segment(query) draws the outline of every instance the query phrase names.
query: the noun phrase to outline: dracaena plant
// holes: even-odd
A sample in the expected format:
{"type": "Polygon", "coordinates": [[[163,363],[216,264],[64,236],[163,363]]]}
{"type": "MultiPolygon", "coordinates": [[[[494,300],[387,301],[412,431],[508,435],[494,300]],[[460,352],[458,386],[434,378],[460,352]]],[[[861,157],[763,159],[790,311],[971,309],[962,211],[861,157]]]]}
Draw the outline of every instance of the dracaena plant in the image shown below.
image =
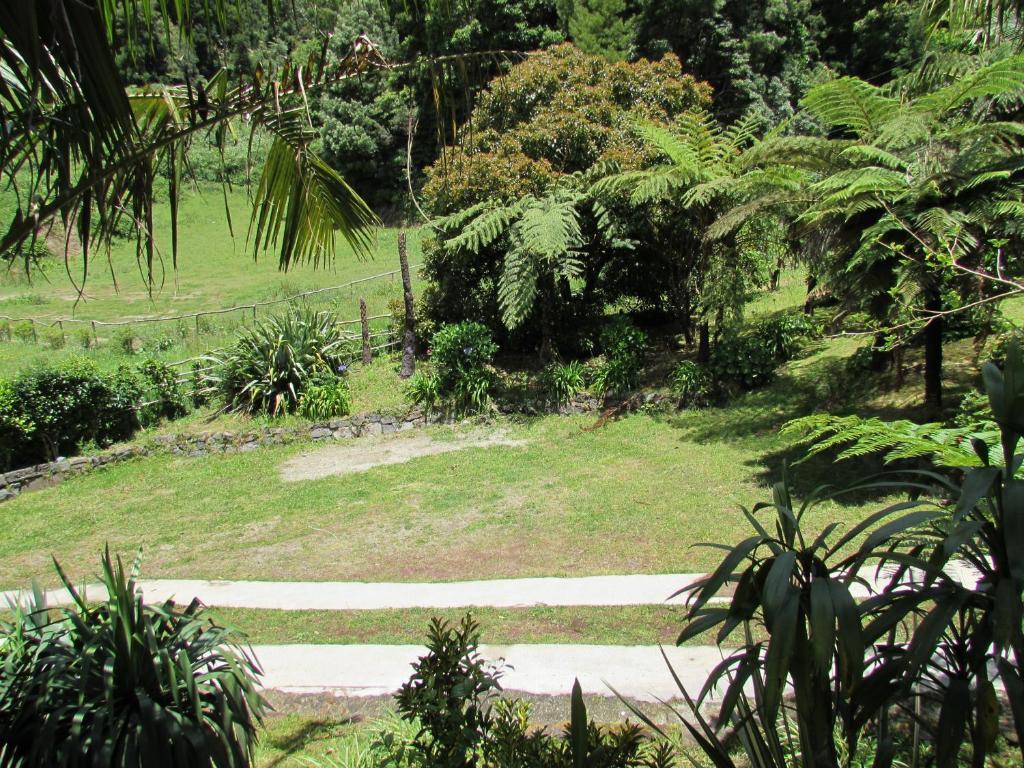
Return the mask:
{"type": "Polygon", "coordinates": [[[833,522],[813,538],[805,532],[807,514],[824,501],[855,489],[838,492],[820,488],[799,505],[794,499],[787,478],[774,486],[773,500],[742,511],[755,533],[734,547],[711,574],[680,591],[689,595],[687,621],[677,641],[681,644],[715,628],[719,644],[743,628],[746,644],[716,667],[693,702],[699,707],[716,690],[722,691],[721,723],[738,722],[747,728],[749,715],[754,711],[765,729],[757,732],[767,747],[773,740],[781,744],[771,730],[781,717],[785,691],[793,689],[796,731],[803,766],[839,766],[839,754],[834,734],[838,726],[849,732],[849,746],[855,748],[857,733],[845,727],[853,718],[851,700],[862,683],[868,649],[877,638],[865,621],[857,599],[870,591],[872,581],[864,577],[865,565],[877,551],[891,549],[895,537],[933,520],[940,512],[926,501],[906,501],[886,506],[833,540],[839,526],[833,522]],[[730,581],[736,590],[726,606],[712,601],[730,581]],[[748,701],[746,690],[753,686],[756,701],[748,701]]]}
{"type": "Polygon", "coordinates": [[[13,616],[0,624],[0,755],[21,766],[104,766],[160,768],[199,766],[242,768],[249,765],[265,703],[255,687],[260,669],[235,633],[210,621],[199,601],[183,607],[171,601],[147,605],[136,588],[137,565],[129,569],[107,551],[103,558],[102,582],[108,596],[100,602],[88,602],[58,566],[59,576],[73,603],[65,609],[48,609],[38,589],[31,605],[14,607],[13,616]]]}

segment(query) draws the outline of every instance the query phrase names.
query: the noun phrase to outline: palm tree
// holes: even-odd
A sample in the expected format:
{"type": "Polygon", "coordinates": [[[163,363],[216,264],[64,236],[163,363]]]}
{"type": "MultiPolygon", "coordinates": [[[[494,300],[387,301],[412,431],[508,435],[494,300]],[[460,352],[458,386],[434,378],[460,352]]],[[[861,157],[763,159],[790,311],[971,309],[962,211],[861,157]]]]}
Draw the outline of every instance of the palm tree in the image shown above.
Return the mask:
{"type": "MultiPolygon", "coordinates": [[[[205,134],[222,144],[232,126],[269,132],[274,140],[255,189],[248,237],[255,253],[276,248],[282,269],[297,261],[320,262],[330,258],[338,232],[360,253],[366,253],[377,218],[344,179],[310,149],[314,135],[307,112],[309,94],[328,85],[369,70],[413,65],[386,63],[371,40],[362,35],[342,59],[331,58],[326,45],[303,62],[280,62],[271,70],[262,66],[232,82],[223,70],[205,82],[129,90],[115,62],[113,37],[116,17],[139,18],[137,0],[6,0],[0,4],[0,179],[15,192],[15,212],[6,232],[0,233],[0,253],[28,253],[41,228],[57,219],[76,230],[82,246],[84,279],[92,249],[106,244],[125,220],[136,232],[140,263],[151,282],[158,253],[152,230],[155,185],[165,176],[171,215],[171,257],[177,263],[178,199],[188,172],[186,151],[192,139],[205,134]]],[[[190,0],[153,3],[141,3],[151,34],[162,26],[166,35],[189,34],[190,0]]],[[[224,25],[233,22],[233,0],[205,0],[206,15],[224,25]]],[[[421,58],[432,72],[463,64],[468,55],[421,58]]],[[[138,31],[129,26],[127,46],[140,46],[138,31]]]]}

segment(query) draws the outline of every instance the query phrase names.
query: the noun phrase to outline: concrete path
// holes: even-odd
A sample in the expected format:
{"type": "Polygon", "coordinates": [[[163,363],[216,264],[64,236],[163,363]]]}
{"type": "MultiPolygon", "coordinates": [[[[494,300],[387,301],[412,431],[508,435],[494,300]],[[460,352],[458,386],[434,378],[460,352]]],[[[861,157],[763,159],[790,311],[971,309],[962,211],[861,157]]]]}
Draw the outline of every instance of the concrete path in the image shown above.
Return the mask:
{"type": "MultiPolygon", "coordinates": [[[[601,576],[573,578],[538,578],[426,583],[296,582],[165,580],[141,580],[139,586],[148,602],[159,602],[171,597],[186,604],[195,596],[210,606],[263,609],[306,610],[352,610],[426,608],[562,606],[602,606],[663,604],[674,592],[700,578],[700,574],[601,576]]],[[[65,604],[71,599],[64,589],[47,592],[48,605],[65,604]]],[[[23,602],[31,597],[29,592],[4,592],[0,598],[4,606],[15,600],[23,602]]],[[[106,596],[102,586],[92,585],[85,588],[88,600],[102,600],[106,596]]],[[[669,602],[682,604],[686,596],[680,596],[669,602]]]]}
{"type": "MultiPolygon", "coordinates": [[[[655,646],[539,645],[481,646],[481,654],[488,660],[504,659],[505,672],[500,682],[505,690],[540,695],[568,695],[577,677],[585,694],[614,696],[609,684],[623,696],[649,702],[682,698],[659,649],[655,646]]],[[[254,646],[254,651],[264,670],[263,687],[296,693],[332,692],[347,697],[387,695],[395,692],[412,674],[411,664],[426,652],[425,647],[413,645],[282,645],[278,646],[254,646]]],[[[665,651],[675,670],[692,696],[699,692],[712,668],[723,659],[722,651],[712,646],[666,647],[665,651]]]]}

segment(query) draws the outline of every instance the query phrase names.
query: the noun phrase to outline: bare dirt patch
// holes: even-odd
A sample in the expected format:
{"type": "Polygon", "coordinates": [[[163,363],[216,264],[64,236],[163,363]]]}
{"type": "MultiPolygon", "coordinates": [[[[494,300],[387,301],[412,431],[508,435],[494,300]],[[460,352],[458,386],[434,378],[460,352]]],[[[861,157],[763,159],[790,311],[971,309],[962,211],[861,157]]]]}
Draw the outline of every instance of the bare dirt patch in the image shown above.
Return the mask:
{"type": "Polygon", "coordinates": [[[485,448],[498,446],[515,447],[526,445],[526,441],[509,438],[504,431],[488,432],[470,432],[451,440],[437,440],[428,435],[393,437],[359,441],[344,445],[330,445],[292,458],[281,466],[281,478],[287,483],[362,472],[378,466],[402,463],[421,457],[441,454],[473,448],[485,448]]]}

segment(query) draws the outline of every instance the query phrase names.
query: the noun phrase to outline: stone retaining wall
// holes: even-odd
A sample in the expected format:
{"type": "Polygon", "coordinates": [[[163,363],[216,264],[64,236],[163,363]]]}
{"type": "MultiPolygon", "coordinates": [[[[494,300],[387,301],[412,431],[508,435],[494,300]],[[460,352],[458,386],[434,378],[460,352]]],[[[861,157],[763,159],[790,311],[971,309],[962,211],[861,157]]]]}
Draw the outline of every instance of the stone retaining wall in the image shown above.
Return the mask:
{"type": "MultiPolygon", "coordinates": [[[[441,413],[426,414],[415,409],[404,415],[371,413],[294,427],[269,427],[237,433],[227,431],[157,436],[145,443],[129,446],[120,446],[95,455],[76,457],[19,469],[0,475],[0,503],[13,498],[21,493],[53,486],[68,477],[78,475],[104,466],[155,453],[169,453],[194,457],[216,454],[248,452],[262,447],[302,441],[342,440],[395,433],[452,420],[441,413]]],[[[542,413],[578,414],[598,411],[603,406],[596,398],[581,396],[566,404],[555,407],[536,404],[512,412],[531,414],[542,413]]],[[[648,394],[622,404],[628,411],[644,405],[661,406],[667,401],[664,396],[648,394]]]]}

